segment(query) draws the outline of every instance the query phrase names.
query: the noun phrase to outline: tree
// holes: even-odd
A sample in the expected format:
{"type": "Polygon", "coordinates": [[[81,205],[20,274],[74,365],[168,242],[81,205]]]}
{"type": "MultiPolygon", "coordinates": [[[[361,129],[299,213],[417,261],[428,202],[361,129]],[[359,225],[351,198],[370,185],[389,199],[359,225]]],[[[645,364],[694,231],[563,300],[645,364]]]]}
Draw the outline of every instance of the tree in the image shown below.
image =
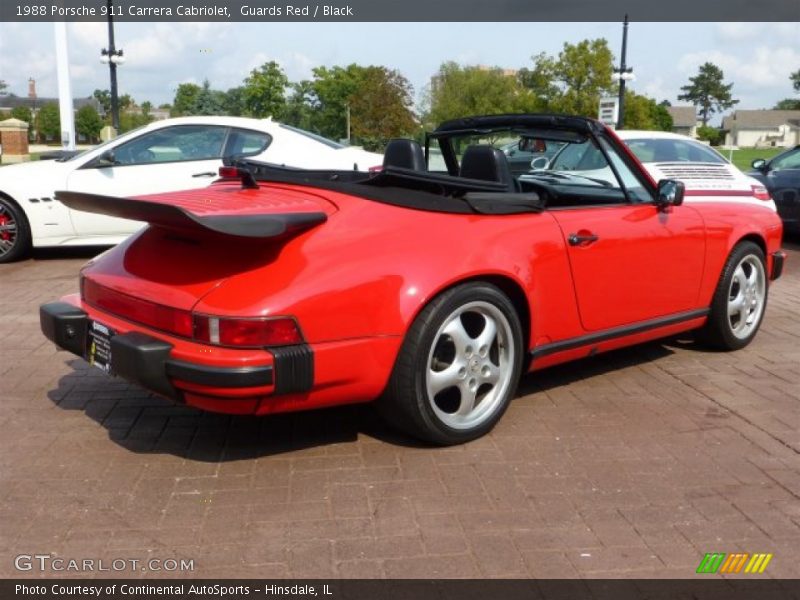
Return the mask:
{"type": "Polygon", "coordinates": [[[291,93],[288,98],[284,110],[283,119],[285,123],[289,124],[302,129],[322,133],[318,125],[318,119],[317,117],[319,108],[314,91],[314,83],[310,80],[302,80],[302,81],[291,84],[291,93]]]}
{"type": "Polygon", "coordinates": [[[732,107],[740,101],[732,98],[731,92],[733,84],[724,84],[724,72],[713,63],[707,62],[699,67],[698,75],[689,78],[689,84],[680,87],[684,93],[678,96],[678,100],[686,100],[698,107],[703,125],[706,126],[709,120],[713,114],[732,107]]]}
{"type": "Polygon", "coordinates": [[[53,139],[60,141],[61,130],[59,109],[57,103],[47,103],[40,108],[36,116],[36,127],[40,137],[46,140],[53,139]]]}
{"type": "Polygon", "coordinates": [[[786,98],[781,100],[774,106],[774,110],[800,110],[800,99],[786,98]]]}
{"type": "Polygon", "coordinates": [[[153,121],[152,115],[146,115],[135,112],[122,112],[120,115],[120,129],[119,133],[123,133],[135,129],[153,121]]]}
{"type": "Polygon", "coordinates": [[[109,90],[104,90],[96,89],[93,93],[93,97],[99,102],[102,107],[104,113],[108,115],[111,111],[111,96],[109,90]]]}
{"type": "Polygon", "coordinates": [[[720,129],[713,127],[704,125],[697,128],[697,137],[699,140],[708,141],[712,145],[718,145],[722,141],[723,135],[722,131],[720,129]]]}
{"type": "Polygon", "coordinates": [[[226,113],[225,108],[225,93],[217,90],[211,90],[210,83],[206,78],[203,83],[202,87],[196,96],[193,104],[189,112],[194,115],[222,115],[226,113]]]}
{"type": "Polygon", "coordinates": [[[453,62],[448,62],[441,65],[433,80],[425,103],[427,107],[425,119],[429,127],[447,120],[473,114],[494,114],[523,112],[530,108],[534,96],[524,88],[517,77],[508,74],[499,68],[487,68],[467,66],[463,67],[453,62]]]}
{"type": "Polygon", "coordinates": [[[626,90],[625,100],[624,129],[633,129],[671,131],[673,126],[673,120],[666,107],[658,103],[653,99],[646,96],[637,94],[631,90],[626,90]]]}
{"type": "Polygon", "coordinates": [[[8,84],[4,81],[6,80],[0,80],[0,96],[4,96],[8,95],[8,84]]]}
{"type": "Polygon", "coordinates": [[[11,117],[19,120],[24,121],[30,124],[32,120],[32,114],[30,108],[24,105],[20,105],[13,108],[10,114],[11,117]]]}
{"type": "Polygon", "coordinates": [[[244,89],[241,85],[227,90],[224,94],[223,103],[225,114],[232,116],[240,116],[244,114],[245,110],[244,97],[243,98],[244,89]]]}
{"type": "Polygon", "coordinates": [[[285,92],[288,85],[288,79],[278,63],[274,61],[270,61],[251,71],[250,75],[244,80],[244,88],[242,94],[245,111],[254,117],[261,118],[271,116],[276,119],[280,118],[286,103],[285,92]]]}
{"type": "Polygon", "coordinates": [[[75,127],[77,132],[85,136],[91,141],[97,139],[103,126],[103,121],[95,108],[90,105],[83,105],[77,112],[75,118],[75,127]]]}
{"type": "Polygon", "coordinates": [[[149,101],[145,101],[140,104],[141,114],[145,116],[149,116],[152,110],[152,103],[149,101]]]}
{"type": "Polygon", "coordinates": [[[191,115],[196,102],[197,97],[201,90],[201,87],[193,83],[183,83],[178,85],[170,112],[170,116],[175,117],[185,115],[191,115]]]}
{"type": "Polygon", "coordinates": [[[396,70],[392,70],[382,66],[368,66],[363,69],[356,92],[348,99],[351,116],[351,124],[352,136],[368,150],[382,150],[389,139],[411,135],[416,127],[416,120],[411,109],[413,102],[413,89],[409,81],[396,70]]]}
{"type": "Polygon", "coordinates": [[[364,68],[353,63],[345,67],[335,66],[331,68],[319,67],[313,69],[313,79],[310,86],[309,103],[312,109],[312,129],[324,136],[335,139],[345,138],[347,134],[346,118],[348,105],[359,91],[364,68]]]}
{"type": "MultiPolygon", "coordinates": [[[[777,103],[774,108],[777,110],[800,110],[800,99],[796,98],[785,98],[777,103]]],[[[790,74],[789,78],[795,91],[800,92],[800,68],[795,72],[790,74]]]]}
{"type": "Polygon", "coordinates": [[[543,52],[531,58],[534,64],[533,69],[522,69],[519,74],[520,81],[533,95],[534,110],[575,114],[596,117],[600,96],[611,94],[613,85],[613,56],[604,38],[592,40],[584,40],[575,44],[565,43],[558,57],[551,57],[543,52]]]}

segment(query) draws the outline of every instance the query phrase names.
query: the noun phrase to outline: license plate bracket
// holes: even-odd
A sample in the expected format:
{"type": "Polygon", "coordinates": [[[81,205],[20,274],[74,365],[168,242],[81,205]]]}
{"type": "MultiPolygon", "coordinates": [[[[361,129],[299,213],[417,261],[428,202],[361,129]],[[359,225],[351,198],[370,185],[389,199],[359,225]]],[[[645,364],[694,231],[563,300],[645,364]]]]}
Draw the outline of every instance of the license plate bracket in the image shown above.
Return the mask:
{"type": "Polygon", "coordinates": [[[87,352],[86,356],[89,364],[109,374],[113,374],[113,362],[111,348],[111,340],[116,333],[113,329],[103,324],[96,321],[90,321],[88,329],[87,342],[87,352]]]}

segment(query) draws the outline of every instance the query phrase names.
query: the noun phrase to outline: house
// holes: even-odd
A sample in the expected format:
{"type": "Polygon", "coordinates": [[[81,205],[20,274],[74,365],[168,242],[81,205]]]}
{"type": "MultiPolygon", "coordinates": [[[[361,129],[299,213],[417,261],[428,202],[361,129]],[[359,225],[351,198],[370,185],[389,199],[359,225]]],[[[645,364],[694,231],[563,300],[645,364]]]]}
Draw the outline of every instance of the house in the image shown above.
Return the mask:
{"type": "MultiPolygon", "coordinates": [[[[0,96],[0,120],[7,119],[14,108],[21,106],[29,108],[34,119],[40,108],[47,104],[54,104],[58,105],[59,101],[58,97],[39,97],[36,92],[35,81],[30,78],[28,95],[24,97],[13,95],[0,96]]],[[[85,105],[93,106],[102,118],[105,114],[102,105],[93,97],[86,98],[73,98],[73,109],[76,112],[85,105]]],[[[30,135],[35,138],[36,134],[35,129],[31,128],[30,135]]]]}
{"type": "Polygon", "coordinates": [[[800,110],[738,110],[723,119],[722,128],[725,133],[725,144],[729,146],[750,147],[792,147],[800,143],[800,110]]]}
{"type": "Polygon", "coordinates": [[[670,106],[666,107],[668,112],[673,120],[672,132],[696,138],[697,133],[698,121],[696,111],[696,107],[692,105],[686,106],[670,106]]]}

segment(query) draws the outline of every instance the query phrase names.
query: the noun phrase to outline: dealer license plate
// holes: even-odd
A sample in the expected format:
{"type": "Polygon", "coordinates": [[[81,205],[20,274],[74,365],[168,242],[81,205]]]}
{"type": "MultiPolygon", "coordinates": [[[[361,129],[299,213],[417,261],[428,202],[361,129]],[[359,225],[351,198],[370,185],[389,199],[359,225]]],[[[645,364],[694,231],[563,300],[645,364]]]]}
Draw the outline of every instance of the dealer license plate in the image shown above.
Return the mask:
{"type": "Polygon", "coordinates": [[[112,374],[111,338],[116,334],[113,330],[107,326],[95,321],[90,321],[88,330],[87,343],[87,359],[90,365],[97,367],[107,373],[112,374]]]}

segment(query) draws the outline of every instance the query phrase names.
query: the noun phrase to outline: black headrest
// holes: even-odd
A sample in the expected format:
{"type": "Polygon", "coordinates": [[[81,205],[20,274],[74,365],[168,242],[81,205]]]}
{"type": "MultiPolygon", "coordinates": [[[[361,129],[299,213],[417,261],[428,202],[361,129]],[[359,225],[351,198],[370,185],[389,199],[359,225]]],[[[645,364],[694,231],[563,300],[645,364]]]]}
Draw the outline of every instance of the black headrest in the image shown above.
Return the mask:
{"type": "Polygon", "coordinates": [[[515,187],[514,180],[509,167],[507,159],[501,150],[485,145],[474,145],[468,147],[464,153],[461,163],[460,172],[461,177],[502,183],[511,189],[515,187]]]}
{"type": "Polygon", "coordinates": [[[397,167],[419,171],[423,171],[427,170],[424,154],[420,144],[415,141],[407,139],[393,139],[388,142],[385,150],[383,164],[384,167],[397,167]]]}

